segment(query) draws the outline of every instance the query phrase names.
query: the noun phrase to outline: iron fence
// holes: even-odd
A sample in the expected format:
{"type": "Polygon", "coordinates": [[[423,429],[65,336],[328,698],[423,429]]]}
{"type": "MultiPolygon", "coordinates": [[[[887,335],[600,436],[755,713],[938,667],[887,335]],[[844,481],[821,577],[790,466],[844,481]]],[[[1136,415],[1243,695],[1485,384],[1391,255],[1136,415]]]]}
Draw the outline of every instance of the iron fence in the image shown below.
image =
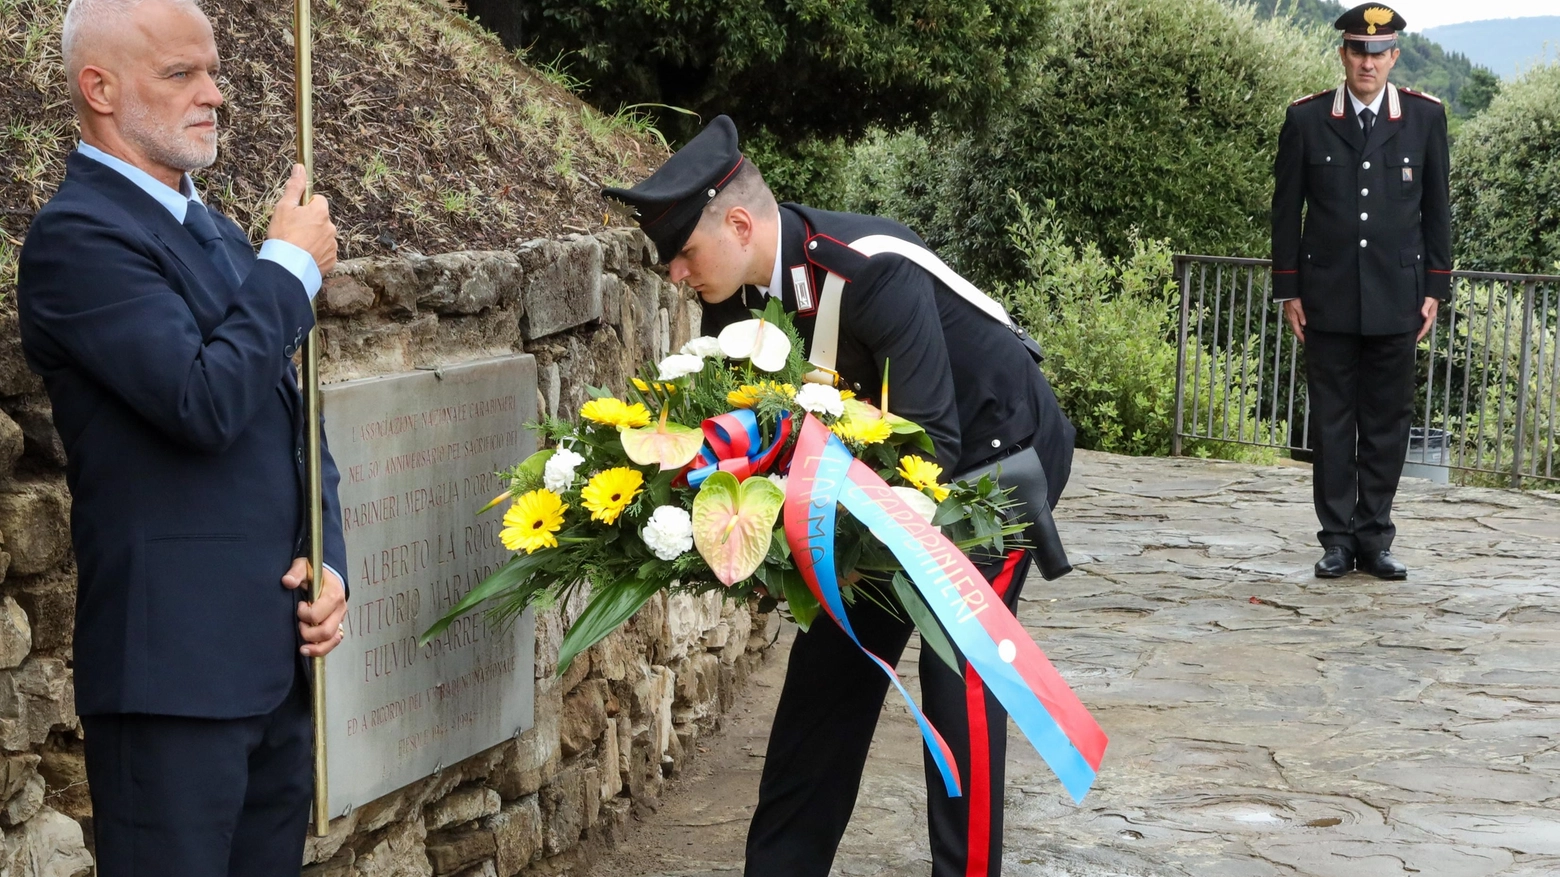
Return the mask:
{"type": "MultiPolygon", "coordinates": [[[[1453,296],[1418,347],[1415,413],[1408,462],[1460,474],[1465,482],[1553,487],[1560,479],[1556,432],[1560,401],[1560,276],[1456,271],[1452,274],[1453,296]]],[[[1181,292],[1173,454],[1181,455],[1200,443],[1229,442],[1288,450],[1303,459],[1312,446],[1302,346],[1283,322],[1281,306],[1271,301],[1271,263],[1267,260],[1177,254],[1174,265],[1181,292]]]]}

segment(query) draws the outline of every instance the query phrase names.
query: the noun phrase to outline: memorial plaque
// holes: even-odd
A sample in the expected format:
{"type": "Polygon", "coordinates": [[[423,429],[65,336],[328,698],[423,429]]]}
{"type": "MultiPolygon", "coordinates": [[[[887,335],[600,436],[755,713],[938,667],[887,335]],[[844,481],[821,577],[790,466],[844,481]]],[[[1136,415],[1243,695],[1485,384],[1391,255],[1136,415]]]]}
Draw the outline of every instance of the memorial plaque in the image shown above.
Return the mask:
{"type": "Polygon", "coordinates": [[[329,447],[341,474],[340,489],[350,594],[344,641],[326,658],[330,814],[333,818],[509,738],[533,724],[534,628],[530,612],[505,628],[489,626],[483,611],[470,613],[424,647],[416,644],[421,633],[510,556],[499,541],[502,507],[476,517],[475,511],[504,489],[494,472],[510,467],[534,450],[535,440],[525,424],[535,419],[536,365],[531,355],[515,355],[445,368],[341,383],[323,388],[322,403],[329,447]]]}

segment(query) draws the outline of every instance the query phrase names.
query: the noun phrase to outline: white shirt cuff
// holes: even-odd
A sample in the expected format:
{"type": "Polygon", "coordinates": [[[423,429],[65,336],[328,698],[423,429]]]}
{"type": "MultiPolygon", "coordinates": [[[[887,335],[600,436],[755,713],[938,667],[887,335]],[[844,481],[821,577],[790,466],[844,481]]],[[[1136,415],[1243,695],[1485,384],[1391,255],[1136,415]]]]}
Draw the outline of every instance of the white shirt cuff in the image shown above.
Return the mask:
{"type": "Polygon", "coordinates": [[[292,274],[303,284],[308,297],[312,302],[322,285],[322,277],[314,258],[305,250],[288,242],[276,239],[266,240],[260,249],[258,258],[274,262],[292,274]]]}

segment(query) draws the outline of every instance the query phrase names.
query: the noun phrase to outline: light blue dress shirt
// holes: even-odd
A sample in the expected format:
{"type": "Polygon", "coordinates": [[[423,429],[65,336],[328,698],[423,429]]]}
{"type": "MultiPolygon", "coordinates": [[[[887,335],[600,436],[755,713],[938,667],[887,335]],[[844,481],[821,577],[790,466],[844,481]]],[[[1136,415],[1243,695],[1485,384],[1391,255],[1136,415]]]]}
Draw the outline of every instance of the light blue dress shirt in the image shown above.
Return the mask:
{"type": "MultiPolygon", "coordinates": [[[[191,177],[186,173],[180,180],[180,191],[171,188],[144,171],[89,144],[80,141],[76,149],[79,153],[116,171],[136,185],[164,206],[182,226],[190,199],[203,203],[194,188],[191,177]]],[[[293,274],[303,285],[311,302],[322,286],[322,276],[314,259],[306,250],[284,241],[272,239],[265,242],[259,250],[258,258],[274,262],[293,274]]]]}

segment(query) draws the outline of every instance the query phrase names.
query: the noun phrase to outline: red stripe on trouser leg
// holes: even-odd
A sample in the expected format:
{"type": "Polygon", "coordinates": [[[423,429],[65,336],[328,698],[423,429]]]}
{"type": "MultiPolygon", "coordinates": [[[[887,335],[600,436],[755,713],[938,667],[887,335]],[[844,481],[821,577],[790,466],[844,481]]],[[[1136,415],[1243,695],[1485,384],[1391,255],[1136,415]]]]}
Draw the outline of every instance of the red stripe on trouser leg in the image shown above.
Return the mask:
{"type": "MultiPolygon", "coordinates": [[[[966,664],[965,671],[969,741],[970,745],[968,795],[969,816],[967,840],[966,877],[987,877],[990,862],[991,804],[992,800],[989,734],[984,686],[977,672],[966,664]]],[[[991,584],[998,597],[1004,597],[1017,567],[1028,556],[1025,550],[1011,551],[1001,572],[991,584]]]]}

